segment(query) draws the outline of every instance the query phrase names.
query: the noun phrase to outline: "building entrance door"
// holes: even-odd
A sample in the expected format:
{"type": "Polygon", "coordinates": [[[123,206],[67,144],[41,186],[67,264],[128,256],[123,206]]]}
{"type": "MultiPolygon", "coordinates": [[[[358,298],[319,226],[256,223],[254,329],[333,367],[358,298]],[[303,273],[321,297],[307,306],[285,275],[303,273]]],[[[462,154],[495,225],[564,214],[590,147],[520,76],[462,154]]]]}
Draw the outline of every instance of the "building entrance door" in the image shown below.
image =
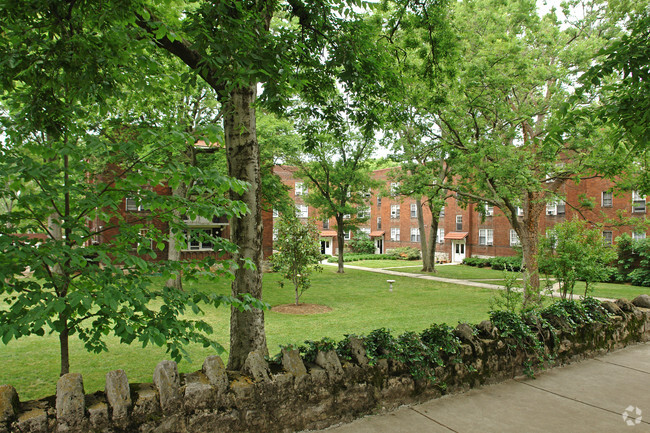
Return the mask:
{"type": "Polygon", "coordinates": [[[452,262],[456,263],[460,263],[464,260],[465,256],[465,240],[453,240],[452,243],[452,262]]]}
{"type": "Polygon", "coordinates": [[[383,239],[381,238],[376,238],[375,241],[375,254],[383,254],[383,239]]]}
{"type": "Polygon", "coordinates": [[[322,239],[321,240],[321,254],[328,255],[332,255],[332,251],[331,242],[330,240],[322,239]]]}

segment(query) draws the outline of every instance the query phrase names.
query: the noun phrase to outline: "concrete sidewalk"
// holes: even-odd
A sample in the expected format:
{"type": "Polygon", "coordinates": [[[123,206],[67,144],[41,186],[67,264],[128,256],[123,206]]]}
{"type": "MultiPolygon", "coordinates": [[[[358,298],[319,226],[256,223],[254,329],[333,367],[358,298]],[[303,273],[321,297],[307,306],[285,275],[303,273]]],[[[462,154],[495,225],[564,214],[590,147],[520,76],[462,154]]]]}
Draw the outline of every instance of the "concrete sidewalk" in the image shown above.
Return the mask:
{"type": "Polygon", "coordinates": [[[367,417],[348,424],[323,430],[329,433],[447,433],[493,432],[498,433],[551,432],[650,432],[650,343],[633,346],[595,358],[552,369],[538,374],[535,379],[519,378],[473,390],[466,393],[447,396],[410,407],[403,407],[392,412],[367,417]]]}
{"type": "MultiPolygon", "coordinates": [[[[370,268],[345,264],[345,268],[384,274],[388,275],[442,282],[461,285],[496,290],[504,290],[505,286],[473,281],[439,277],[429,275],[403,272],[380,268],[370,268]]],[[[559,285],[556,283],[553,287],[552,296],[560,298],[560,294],[558,290],[559,285]]],[[[612,301],[614,299],[598,297],[594,298],[601,301],[612,301]]],[[[325,261],[320,264],[331,266],[337,266],[337,264],[325,261]]],[[[439,266],[454,266],[457,264],[449,264],[447,265],[436,265],[439,266]]],[[[520,291],[523,289],[512,289],[516,291],[520,291]]]]}

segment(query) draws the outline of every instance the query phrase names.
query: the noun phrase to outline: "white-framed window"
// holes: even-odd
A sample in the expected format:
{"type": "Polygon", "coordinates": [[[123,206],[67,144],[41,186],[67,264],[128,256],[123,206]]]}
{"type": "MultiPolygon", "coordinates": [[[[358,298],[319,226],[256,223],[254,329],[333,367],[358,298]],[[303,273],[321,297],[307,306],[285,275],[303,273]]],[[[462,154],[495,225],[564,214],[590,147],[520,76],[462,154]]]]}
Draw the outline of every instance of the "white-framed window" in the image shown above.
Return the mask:
{"type": "Polygon", "coordinates": [[[125,210],[128,211],[140,211],[144,210],[144,209],[140,200],[132,197],[126,197],[125,200],[125,210]]]}
{"type": "Polygon", "coordinates": [[[611,191],[603,191],[601,195],[601,207],[613,207],[613,192],[611,191]]]}
{"type": "Polygon", "coordinates": [[[308,218],[308,207],[307,205],[303,205],[297,204],[296,207],[296,217],[301,218],[308,218]]]}
{"type": "Polygon", "coordinates": [[[645,213],[646,211],[646,200],[645,196],[640,195],[637,191],[633,191],[632,194],[632,212],[637,213],[645,213]]]}
{"type": "Polygon", "coordinates": [[[361,192],[362,195],[366,198],[370,198],[372,194],[372,192],[370,188],[368,188],[361,192]]]}
{"type": "Polygon", "coordinates": [[[381,217],[377,217],[377,230],[380,230],[381,228],[381,217]]]}
{"type": "Polygon", "coordinates": [[[479,229],[479,245],[493,245],[493,229],[479,229]]]}
{"type": "Polygon", "coordinates": [[[565,205],[564,201],[560,200],[556,201],[555,201],[547,203],[546,208],[546,215],[550,216],[561,215],[565,214],[565,205]]]}
{"type": "Polygon", "coordinates": [[[344,214],[343,217],[343,219],[349,219],[351,218],[351,214],[344,214]]]}
{"type": "Polygon", "coordinates": [[[279,211],[277,209],[273,209],[273,218],[278,218],[279,216],[279,211]]]}
{"type": "Polygon", "coordinates": [[[272,239],[273,241],[277,241],[278,239],[278,228],[276,227],[273,228],[272,239]]]}
{"type": "Polygon", "coordinates": [[[462,219],[462,215],[456,215],[456,231],[462,231],[463,222],[462,219]]]}
{"type": "Polygon", "coordinates": [[[361,208],[358,210],[357,217],[361,219],[363,219],[370,218],[371,214],[371,209],[368,205],[368,207],[361,208]]]}
{"type": "Polygon", "coordinates": [[[613,232],[611,231],[604,231],[602,232],[603,238],[603,243],[606,245],[612,245],[613,243],[613,232]]]}
{"type": "Polygon", "coordinates": [[[637,232],[632,232],[632,239],[635,240],[641,240],[646,239],[646,232],[642,231],[635,231],[637,232]]]}
{"type": "Polygon", "coordinates": [[[391,218],[400,218],[400,205],[391,205],[391,218]]]}
{"type": "Polygon", "coordinates": [[[445,240],[444,238],[445,236],[445,232],[444,228],[438,228],[437,233],[437,243],[442,244],[444,244],[445,240]]]}
{"type": "Polygon", "coordinates": [[[377,207],[379,208],[381,207],[382,199],[380,196],[377,196],[377,207]]]}
{"type": "Polygon", "coordinates": [[[363,228],[359,228],[359,232],[364,233],[367,235],[370,235],[371,229],[369,228],[365,228],[365,227],[363,228]]]}
{"type": "Polygon", "coordinates": [[[524,215],[524,211],[523,208],[519,207],[517,207],[517,216],[521,216],[520,217],[524,215]]]}
{"type": "Polygon", "coordinates": [[[413,242],[420,242],[420,232],[419,228],[411,228],[410,231],[410,241],[413,242]]]}
{"type": "Polygon", "coordinates": [[[400,183],[398,182],[392,182],[390,188],[390,192],[392,196],[396,196],[398,192],[400,185],[400,183]]]}
{"type": "Polygon", "coordinates": [[[400,241],[400,228],[391,227],[391,241],[400,241]]]}
{"type": "Polygon", "coordinates": [[[189,251],[210,251],[214,250],[214,246],[211,240],[205,238],[206,236],[215,237],[219,237],[222,229],[221,227],[216,227],[212,228],[199,228],[186,231],[186,237],[189,251]]]}
{"type": "Polygon", "coordinates": [[[514,229],[510,229],[510,246],[518,246],[520,245],[520,241],[519,237],[514,229]]]}
{"type": "Polygon", "coordinates": [[[351,239],[351,230],[350,232],[349,230],[344,232],[344,240],[346,240],[346,241],[351,239]]]}
{"type": "Polygon", "coordinates": [[[445,215],[445,208],[444,205],[440,211],[439,218],[443,218],[445,215]]]}
{"type": "Polygon", "coordinates": [[[485,215],[490,217],[494,215],[494,207],[488,203],[485,203],[485,215]]]}
{"type": "Polygon", "coordinates": [[[305,195],[308,193],[308,189],[304,184],[303,182],[296,182],[294,186],[295,194],[296,196],[300,196],[305,195]]]}
{"type": "Polygon", "coordinates": [[[324,219],[322,223],[323,229],[329,229],[330,227],[329,219],[324,219]]]}
{"type": "Polygon", "coordinates": [[[415,203],[411,203],[410,206],[410,217],[413,218],[417,218],[417,204],[415,203]]]}

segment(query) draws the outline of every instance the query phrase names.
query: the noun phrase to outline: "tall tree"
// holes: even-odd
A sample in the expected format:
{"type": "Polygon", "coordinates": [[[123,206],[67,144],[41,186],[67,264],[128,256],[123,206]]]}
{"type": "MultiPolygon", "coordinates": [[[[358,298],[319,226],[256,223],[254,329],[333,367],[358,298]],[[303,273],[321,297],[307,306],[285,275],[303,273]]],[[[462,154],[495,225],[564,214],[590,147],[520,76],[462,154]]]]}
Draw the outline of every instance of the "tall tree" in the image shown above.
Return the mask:
{"type": "MultiPolygon", "coordinates": [[[[626,172],[633,181],[635,189],[646,193],[650,192],[650,170],[648,158],[647,145],[650,139],[650,66],[647,60],[650,56],[650,10],[646,4],[645,9],[626,11],[622,17],[614,13],[609,18],[613,25],[621,24],[627,30],[618,37],[612,39],[598,54],[597,61],[580,79],[582,86],[576,91],[576,100],[584,99],[586,95],[597,96],[599,102],[577,112],[578,117],[586,112],[595,114],[608,126],[609,138],[616,145],[618,151],[628,154],[630,159],[636,160],[637,164],[627,167],[626,172]]],[[[617,167],[613,167],[612,175],[618,175],[617,167]]],[[[569,121],[577,113],[569,112],[569,121]]]]}
{"type": "MultiPolygon", "coordinates": [[[[376,181],[372,179],[369,164],[373,148],[373,142],[351,134],[341,137],[335,137],[321,130],[319,134],[311,136],[309,140],[317,143],[309,151],[297,155],[287,160],[299,168],[297,175],[306,181],[308,188],[306,202],[316,208],[322,218],[328,219],[333,217],[336,221],[338,252],[338,273],[344,273],[344,263],[343,259],[345,240],[345,232],[368,220],[359,216],[369,205],[367,191],[376,186],[376,181]]],[[[315,122],[309,122],[310,133],[314,134],[315,122]]]]}
{"type": "MultiPolygon", "coordinates": [[[[300,2],[231,0],[224,2],[199,1],[186,8],[157,8],[152,2],[136,8],[136,23],[155,44],[183,61],[214,89],[223,107],[225,142],[230,176],[248,183],[250,187],[242,194],[233,194],[231,199],[243,201],[251,212],[231,223],[231,237],[240,249],[235,257],[238,265],[232,287],[233,297],[247,292],[260,300],[262,295],[261,265],[262,253],[262,234],[260,193],[261,175],[255,112],[258,83],[264,83],[263,100],[273,107],[281,107],[288,97],[289,90],[313,87],[332,82],[331,71],[338,65],[346,71],[356,70],[361,59],[349,43],[353,40],[359,14],[352,8],[360,5],[358,1],[319,1],[306,4],[300,2]],[[270,30],[274,12],[283,21],[270,30]],[[322,54],[327,52],[337,54],[327,57],[322,54]]],[[[263,311],[255,310],[242,312],[233,308],[231,316],[231,347],[228,365],[233,369],[241,368],[249,352],[256,350],[267,352],[263,311]]],[[[364,81],[356,74],[349,82],[364,81]]]]}
{"type": "Polygon", "coordinates": [[[395,158],[401,162],[401,168],[391,172],[391,177],[400,184],[396,192],[406,196],[415,198],[416,202],[418,224],[420,235],[421,253],[423,261],[422,272],[435,272],[435,262],[439,220],[447,198],[452,197],[447,187],[453,183],[452,171],[448,162],[448,156],[441,147],[427,141],[425,132],[412,126],[408,127],[404,126],[394,147],[395,151],[395,158]],[[428,233],[425,226],[424,211],[425,205],[431,215],[431,222],[428,233]]]}
{"type": "MultiPolygon", "coordinates": [[[[171,211],[181,209],[205,216],[218,214],[233,218],[244,212],[244,205],[222,198],[230,187],[242,192],[242,183],[196,171],[178,172],[173,161],[156,167],[146,164],[147,157],[139,152],[147,133],[128,138],[128,134],[99,135],[102,123],[120,89],[128,84],[130,59],[121,48],[126,41],[124,29],[104,25],[116,16],[99,5],[90,4],[83,10],[68,2],[12,2],[1,7],[0,78],[3,105],[0,174],[1,195],[15,200],[15,207],[0,216],[0,294],[9,305],[0,312],[0,335],[4,343],[30,334],[58,333],[60,345],[61,375],[70,371],[69,338],[76,335],[89,351],[107,350],[104,338],[111,333],[125,343],[137,341],[165,346],[175,360],[181,357],[188,340],[223,350],[208,337],[211,327],[203,321],[182,318],[187,308],[201,312],[201,302],[217,306],[224,303],[250,309],[251,301],[190,291],[182,292],[152,286],[151,274],[158,272],[166,276],[183,271],[192,276],[214,263],[213,259],[181,268],[179,264],[146,260],[160,251],[168,237],[157,228],[154,219],[176,225],[178,234],[187,227],[170,217],[171,211]],[[159,189],[201,175],[210,180],[195,190],[200,197],[222,197],[217,200],[191,202],[157,193],[159,189]],[[122,216],[122,203],[129,198],[143,210],[139,217],[128,220],[122,216]],[[97,242],[97,238],[113,232],[111,242],[97,242]],[[23,232],[40,234],[39,240],[24,236],[23,232]],[[93,226],[95,220],[107,221],[106,227],[93,226]],[[33,272],[33,279],[22,278],[26,271],[33,272]]],[[[234,251],[234,246],[226,240],[212,239],[227,251],[234,251]]],[[[160,140],[158,150],[167,143],[160,140]]],[[[252,306],[262,307],[256,300],[252,306]]]]}
{"type": "Polygon", "coordinates": [[[591,174],[596,162],[603,157],[597,146],[606,144],[573,130],[560,140],[548,139],[547,134],[556,127],[562,104],[568,99],[570,86],[575,83],[576,75],[587,69],[596,51],[603,45],[608,32],[600,26],[605,5],[597,2],[586,3],[583,17],[560,22],[554,13],[539,18],[534,1],[506,2],[476,0],[456,4],[455,20],[462,43],[461,60],[457,79],[450,82],[447,102],[436,113],[441,130],[439,138],[455,151],[452,167],[460,180],[455,189],[473,201],[489,203],[501,209],[518,235],[522,246],[527,278],[525,304],[540,302],[540,288],[537,262],[540,220],[547,203],[561,198],[561,188],[568,180],[591,174]]]}

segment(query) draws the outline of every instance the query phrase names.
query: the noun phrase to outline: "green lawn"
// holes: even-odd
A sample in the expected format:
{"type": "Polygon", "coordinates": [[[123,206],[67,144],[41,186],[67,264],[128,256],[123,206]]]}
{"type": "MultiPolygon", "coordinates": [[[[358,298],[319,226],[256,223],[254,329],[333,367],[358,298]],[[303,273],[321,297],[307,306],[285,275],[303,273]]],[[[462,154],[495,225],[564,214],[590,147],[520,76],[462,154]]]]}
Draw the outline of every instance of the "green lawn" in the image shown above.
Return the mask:
{"type": "Polygon", "coordinates": [[[420,270],[422,266],[422,260],[390,260],[382,259],[380,260],[367,260],[359,261],[345,262],[344,266],[350,265],[354,266],[358,266],[368,268],[383,268],[397,270],[401,270],[401,268],[410,268],[416,270],[420,270]]]}
{"type": "Polygon", "coordinates": [[[422,261],[396,261],[398,264],[393,264],[395,261],[383,260],[368,260],[348,263],[352,265],[371,268],[389,268],[393,270],[408,273],[412,273],[432,275],[438,277],[459,279],[466,280],[495,279],[503,279],[504,275],[504,271],[499,271],[486,268],[481,268],[464,265],[436,265],[434,273],[427,274],[421,271],[422,261]]]}
{"type": "MultiPolygon", "coordinates": [[[[336,267],[325,267],[323,273],[314,275],[312,288],[303,295],[301,302],[323,304],[333,308],[332,312],[309,316],[292,316],[271,312],[266,312],[266,331],[271,354],[277,353],[280,344],[301,343],[306,339],[319,339],[326,336],[340,340],[346,333],[364,334],[376,328],[387,327],[398,333],[408,330],[421,331],[431,324],[445,322],[454,326],[460,321],[476,323],[487,318],[489,300],[495,295],[494,291],[395,276],[394,292],[389,293],[386,275],[350,270],[343,274],[336,274],[336,267]]],[[[0,384],[10,384],[16,387],[22,401],[54,394],[59,369],[58,340],[55,335],[43,337],[32,337],[11,341],[7,346],[0,344],[0,384]]],[[[77,340],[71,340],[71,371],[83,373],[86,393],[103,389],[105,375],[108,371],[121,368],[125,370],[131,382],[150,382],[156,362],[167,358],[164,350],[156,347],[127,346],[118,344],[115,339],[109,339],[109,351],[98,355],[85,352],[77,340]]],[[[264,278],[265,301],[273,305],[291,303],[293,296],[292,289],[278,287],[278,274],[266,274],[264,278]]],[[[208,312],[206,319],[215,329],[214,338],[226,347],[228,342],[229,312],[226,308],[208,312]]],[[[179,367],[183,373],[199,369],[205,357],[212,354],[209,350],[199,347],[189,347],[193,362],[180,362],[179,367]]],[[[203,284],[200,289],[222,293],[230,291],[226,281],[209,287],[203,284]]]]}
{"type": "MultiPolygon", "coordinates": [[[[616,299],[623,298],[630,300],[632,300],[640,294],[650,294],[650,287],[644,287],[624,284],[606,283],[596,283],[593,287],[594,289],[590,296],[616,299]]],[[[578,281],[574,289],[574,295],[584,295],[585,286],[584,282],[578,281]]]]}

